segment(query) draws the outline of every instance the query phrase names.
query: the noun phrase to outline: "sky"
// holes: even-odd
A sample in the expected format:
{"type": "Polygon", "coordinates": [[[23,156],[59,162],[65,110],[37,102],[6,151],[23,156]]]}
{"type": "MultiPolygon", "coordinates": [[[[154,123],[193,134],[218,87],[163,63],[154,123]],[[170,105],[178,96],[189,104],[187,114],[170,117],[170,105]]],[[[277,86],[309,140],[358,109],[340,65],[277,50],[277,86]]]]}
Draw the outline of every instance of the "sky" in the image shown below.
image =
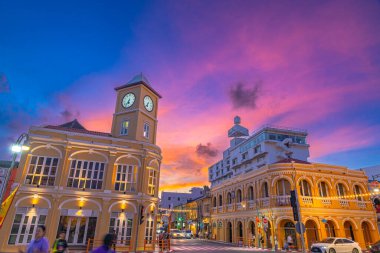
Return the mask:
{"type": "Polygon", "coordinates": [[[255,1],[223,0],[143,1],[31,1],[3,0],[0,6],[0,159],[11,159],[9,147],[21,133],[27,131],[29,127],[50,124],[61,124],[76,118],[89,130],[110,132],[116,96],[114,88],[126,83],[142,71],[152,85],[163,97],[159,103],[157,144],[162,148],[161,191],[187,191],[190,187],[208,185],[208,167],[222,158],[222,153],[229,145],[227,131],[233,124],[234,116],[239,115],[250,133],[266,124],[306,129],[308,133],[307,141],[310,145],[310,161],[360,168],[380,164],[380,0],[334,1],[255,1]]]}

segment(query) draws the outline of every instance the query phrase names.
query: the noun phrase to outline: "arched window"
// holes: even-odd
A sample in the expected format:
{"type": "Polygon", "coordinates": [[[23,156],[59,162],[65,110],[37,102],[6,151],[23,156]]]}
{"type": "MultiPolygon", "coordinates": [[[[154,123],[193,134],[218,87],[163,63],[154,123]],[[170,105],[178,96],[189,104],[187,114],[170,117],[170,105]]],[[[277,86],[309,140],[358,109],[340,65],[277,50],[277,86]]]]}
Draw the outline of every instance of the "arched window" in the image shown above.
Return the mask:
{"type": "Polygon", "coordinates": [[[261,194],[262,198],[267,198],[269,197],[268,184],[269,183],[265,182],[262,184],[261,190],[261,194]]]}
{"type": "Polygon", "coordinates": [[[345,187],[342,183],[338,183],[336,187],[337,193],[338,196],[341,197],[345,197],[347,193],[347,191],[345,187]]]}
{"type": "Polygon", "coordinates": [[[227,204],[232,204],[232,199],[231,194],[232,193],[228,192],[227,197],[227,204]]]}
{"type": "Polygon", "coordinates": [[[311,188],[309,182],[305,180],[301,180],[300,183],[299,188],[300,186],[300,192],[302,196],[312,196],[311,188]]]}
{"type": "Polygon", "coordinates": [[[222,206],[223,204],[223,200],[222,202],[223,198],[222,200],[222,195],[219,195],[219,206],[222,206]]]}
{"type": "Polygon", "coordinates": [[[213,207],[216,207],[217,206],[216,201],[216,197],[213,197],[213,207]]]}
{"type": "Polygon", "coordinates": [[[291,186],[290,185],[289,181],[285,179],[281,179],[277,181],[277,195],[281,196],[290,195],[291,186]]]}
{"type": "Polygon", "coordinates": [[[239,190],[238,188],[237,192],[236,196],[237,194],[237,200],[236,198],[237,203],[241,203],[242,201],[242,193],[240,189],[239,190]]]}
{"type": "Polygon", "coordinates": [[[328,197],[330,195],[329,192],[328,184],[326,182],[322,181],[321,182],[320,181],[318,185],[319,191],[319,193],[321,197],[328,197]]]}
{"type": "Polygon", "coordinates": [[[360,186],[359,185],[355,185],[354,188],[354,192],[355,196],[358,201],[363,201],[363,192],[360,186]]]}
{"type": "Polygon", "coordinates": [[[254,195],[253,188],[251,185],[248,189],[248,200],[254,200],[254,195]]]}

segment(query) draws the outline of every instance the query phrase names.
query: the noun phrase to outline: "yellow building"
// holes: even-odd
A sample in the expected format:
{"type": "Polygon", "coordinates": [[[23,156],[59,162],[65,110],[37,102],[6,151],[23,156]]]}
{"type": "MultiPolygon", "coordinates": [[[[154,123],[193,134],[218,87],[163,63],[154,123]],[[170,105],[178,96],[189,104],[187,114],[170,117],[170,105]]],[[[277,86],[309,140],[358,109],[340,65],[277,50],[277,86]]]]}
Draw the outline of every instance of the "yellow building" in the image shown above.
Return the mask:
{"type": "Polygon", "coordinates": [[[211,215],[210,211],[211,203],[210,190],[206,190],[204,195],[194,200],[192,200],[185,204],[180,205],[174,208],[174,222],[171,226],[180,229],[191,230],[194,236],[198,235],[199,237],[206,238],[210,231],[210,221],[211,215]]]}
{"type": "Polygon", "coordinates": [[[36,226],[43,223],[47,228],[47,237],[51,244],[59,231],[64,231],[70,248],[85,248],[89,239],[94,237],[95,243],[107,233],[116,233],[118,244],[131,245],[131,251],[135,250],[135,241],[138,241],[138,249],[142,248],[145,240],[150,241],[155,238],[155,217],[158,198],[158,187],[161,159],[161,150],[156,144],[157,118],[158,100],[160,96],[150,85],[142,74],[135,77],[125,85],[116,88],[116,104],[111,133],[104,133],[87,130],[77,120],[58,126],[31,127],[28,131],[30,150],[27,154],[22,155],[16,181],[20,186],[0,232],[0,252],[15,252],[33,239],[36,226]],[[141,212],[144,217],[140,225],[139,216],[141,212]]]}
{"type": "Polygon", "coordinates": [[[229,242],[242,242],[247,243],[248,239],[255,238],[255,246],[273,248],[273,238],[277,238],[279,248],[283,248],[285,238],[291,234],[297,247],[301,247],[299,234],[296,235],[295,226],[292,209],[290,205],[290,191],[296,186],[298,192],[302,222],[306,225],[305,239],[306,247],[310,248],[311,243],[331,236],[351,238],[359,243],[363,249],[380,238],[376,223],[377,217],[371,202],[367,186],[368,179],[363,171],[350,170],[345,167],[294,160],[285,159],[276,163],[263,166],[259,169],[249,171],[226,180],[212,188],[212,211],[211,218],[213,239],[229,242]],[[264,243],[258,243],[262,236],[264,243]]]}

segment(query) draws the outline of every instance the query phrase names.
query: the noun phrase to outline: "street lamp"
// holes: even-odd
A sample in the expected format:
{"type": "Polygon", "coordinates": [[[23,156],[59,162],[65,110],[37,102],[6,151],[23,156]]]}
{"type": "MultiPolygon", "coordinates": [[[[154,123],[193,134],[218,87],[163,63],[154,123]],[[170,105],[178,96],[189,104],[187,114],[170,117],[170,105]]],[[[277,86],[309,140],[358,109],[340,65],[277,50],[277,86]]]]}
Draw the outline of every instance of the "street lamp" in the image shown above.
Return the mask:
{"type": "Polygon", "coordinates": [[[2,202],[6,188],[9,178],[10,173],[14,166],[18,155],[20,153],[23,151],[27,151],[30,149],[29,144],[29,135],[26,133],[22,133],[18,138],[15,143],[11,146],[11,149],[13,153],[12,160],[10,167],[6,172],[5,178],[4,185],[1,190],[0,198],[1,202],[2,202]]]}

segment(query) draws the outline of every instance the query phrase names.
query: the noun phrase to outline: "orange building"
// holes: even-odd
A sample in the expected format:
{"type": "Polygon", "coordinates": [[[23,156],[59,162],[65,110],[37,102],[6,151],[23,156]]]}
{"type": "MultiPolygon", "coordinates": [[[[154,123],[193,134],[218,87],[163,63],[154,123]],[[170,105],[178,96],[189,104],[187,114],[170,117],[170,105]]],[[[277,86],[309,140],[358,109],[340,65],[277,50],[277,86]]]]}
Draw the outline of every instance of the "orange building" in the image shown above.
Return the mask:
{"type": "Polygon", "coordinates": [[[59,231],[64,231],[71,249],[85,249],[89,239],[101,240],[106,233],[116,233],[117,243],[129,247],[132,251],[142,249],[145,240],[148,243],[155,239],[155,219],[158,196],[159,179],[161,159],[161,151],[156,143],[158,101],[160,96],[151,86],[142,74],[135,77],[125,85],[116,88],[116,106],[110,134],[85,129],[77,120],[56,126],[31,127],[28,132],[31,151],[22,155],[15,182],[20,185],[9,212],[0,231],[0,252],[15,252],[33,239],[36,226],[43,223],[47,228],[47,237],[52,244],[59,231]],[[140,213],[144,216],[143,221],[138,220],[140,213]]]}

